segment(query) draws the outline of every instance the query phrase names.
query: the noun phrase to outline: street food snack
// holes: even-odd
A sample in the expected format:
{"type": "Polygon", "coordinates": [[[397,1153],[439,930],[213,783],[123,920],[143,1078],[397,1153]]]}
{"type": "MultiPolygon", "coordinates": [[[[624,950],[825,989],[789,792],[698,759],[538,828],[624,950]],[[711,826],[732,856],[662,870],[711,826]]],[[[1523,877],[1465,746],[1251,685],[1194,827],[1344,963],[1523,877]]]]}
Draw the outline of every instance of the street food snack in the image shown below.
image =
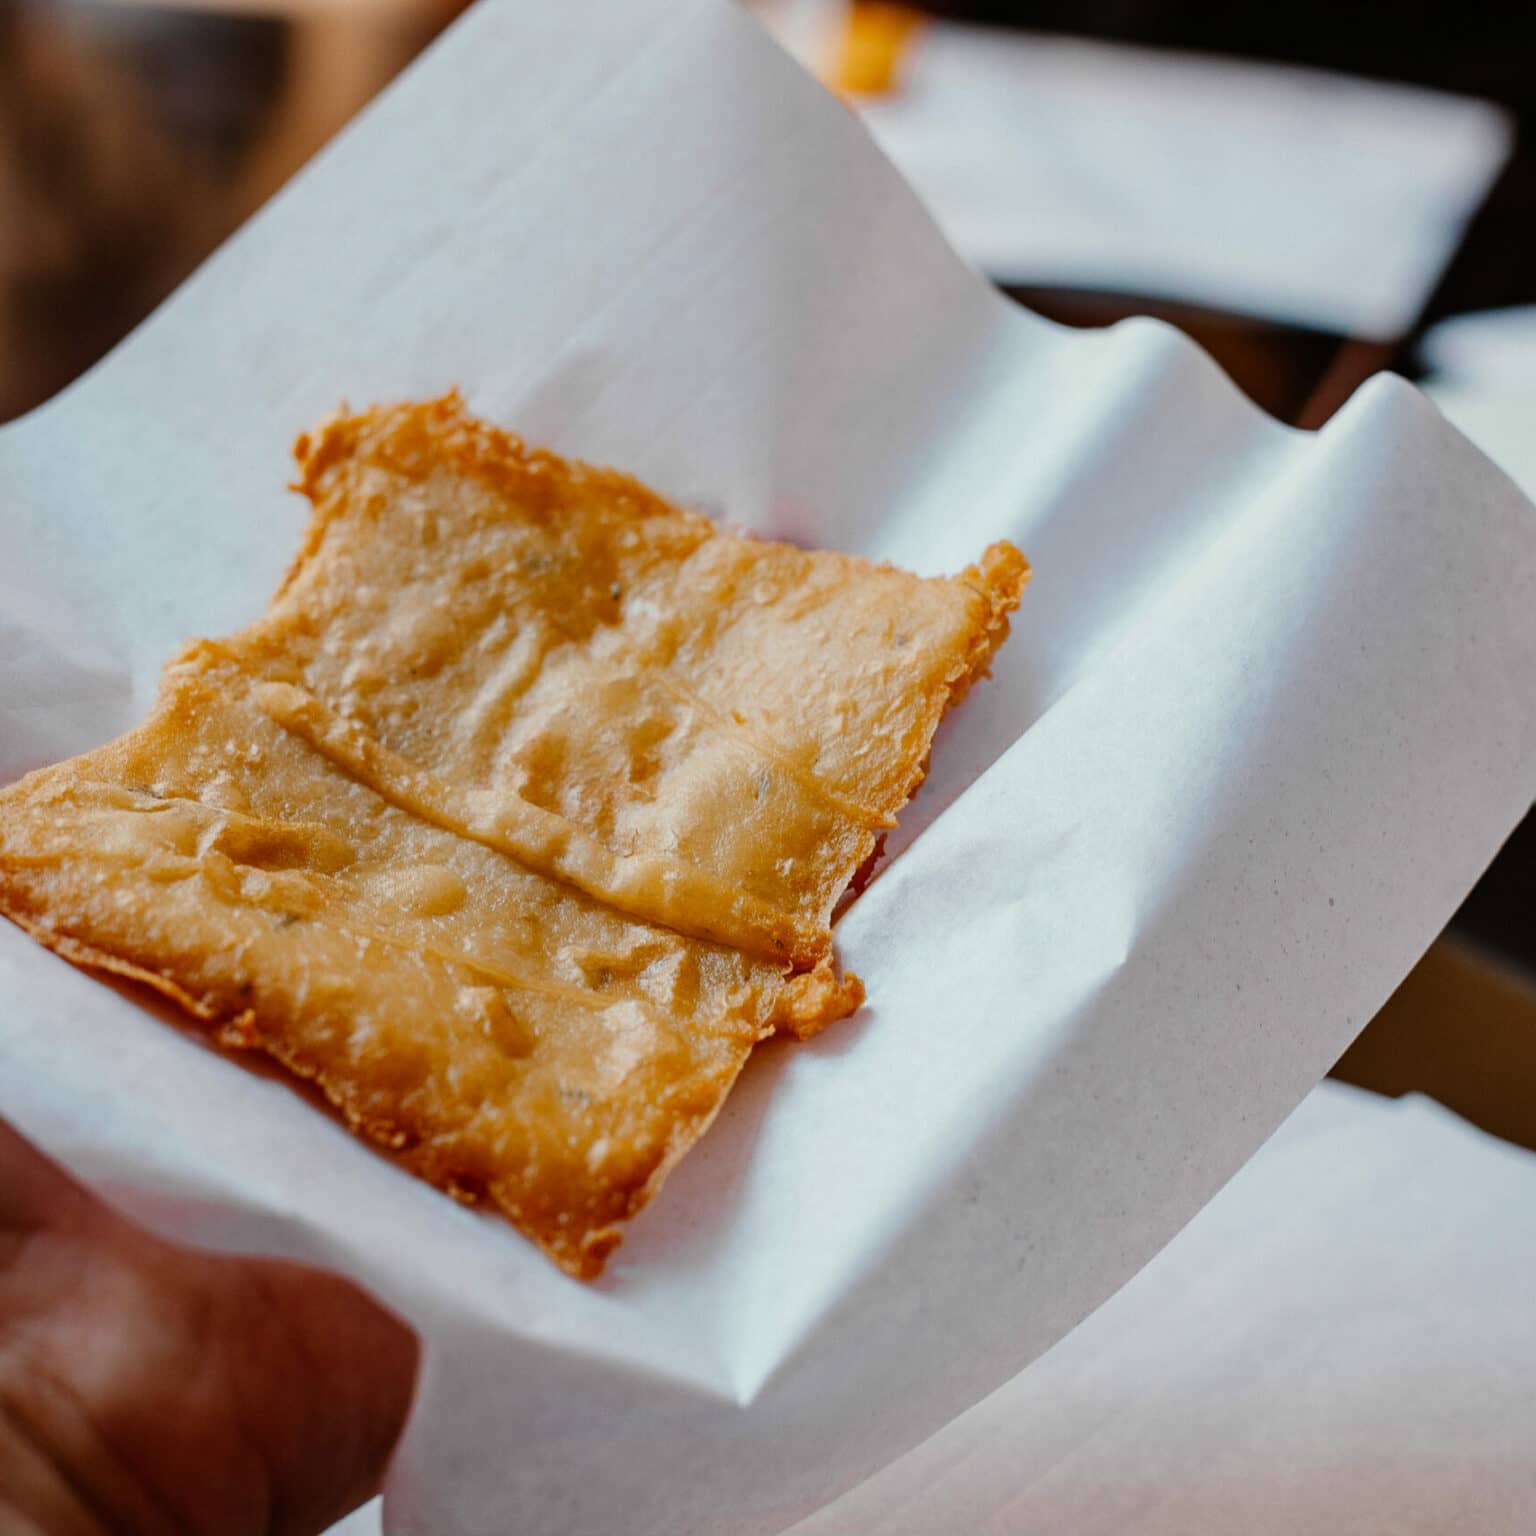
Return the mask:
{"type": "Polygon", "coordinates": [[[303,549],[263,617],[230,639],[194,641],[170,665],[146,723],[105,747],[33,774],[0,793],[0,910],[69,961],[148,983],[211,1028],[226,1046],[264,1051],[320,1088],[357,1130],[457,1197],[492,1202],[570,1274],[595,1277],[631,1218],[712,1120],[755,1043],[778,1030],[806,1036],[859,1006],[861,984],[835,967],[830,926],[834,906],[920,780],[941,714],[986,670],[1028,575],[1022,556],[1002,543],[957,578],[926,579],[852,557],[735,536],[620,475],[531,450],[449,398],[337,416],[298,442],[299,486],[314,507],[303,549]]]}

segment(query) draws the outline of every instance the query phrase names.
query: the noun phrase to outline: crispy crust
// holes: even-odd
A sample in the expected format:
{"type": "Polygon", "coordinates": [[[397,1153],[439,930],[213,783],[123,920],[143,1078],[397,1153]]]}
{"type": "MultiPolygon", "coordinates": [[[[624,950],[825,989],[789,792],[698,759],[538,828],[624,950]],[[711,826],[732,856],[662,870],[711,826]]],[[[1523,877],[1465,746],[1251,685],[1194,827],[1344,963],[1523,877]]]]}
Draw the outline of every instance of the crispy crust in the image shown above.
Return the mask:
{"type": "Polygon", "coordinates": [[[848,557],[729,536],[622,475],[560,460],[471,417],[455,398],[337,417],[298,441],[299,487],[315,507],[304,545],[264,617],[236,637],[191,644],[170,668],[151,719],[117,742],[0,791],[0,911],[67,961],[155,988],[232,1049],[261,1052],[316,1085],[357,1130],[455,1198],[493,1203],[573,1276],[595,1277],[633,1216],[712,1121],[755,1042],[778,1030],[804,1038],[859,1007],[864,989],[830,960],[830,916],[851,880],[868,874],[886,828],[922,777],[937,719],[987,671],[1029,572],[1017,550],[999,544],[957,579],[924,580],[848,557]]]}
{"type": "Polygon", "coordinates": [[[26,893],[5,879],[4,868],[0,865],[0,913],[46,949],[82,969],[99,972],[149,987],[205,1024],[221,1023],[216,1011],[160,971],[140,966],[118,954],[98,947],[63,933],[28,911],[26,893]]]}

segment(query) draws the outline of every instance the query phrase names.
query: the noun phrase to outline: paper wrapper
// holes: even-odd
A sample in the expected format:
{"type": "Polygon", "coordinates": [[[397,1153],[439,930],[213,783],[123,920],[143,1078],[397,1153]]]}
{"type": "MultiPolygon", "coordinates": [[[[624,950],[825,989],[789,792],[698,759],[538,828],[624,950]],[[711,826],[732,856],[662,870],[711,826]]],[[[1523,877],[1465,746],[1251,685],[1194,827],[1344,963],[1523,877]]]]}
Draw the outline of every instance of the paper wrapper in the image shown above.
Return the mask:
{"type": "Polygon", "coordinates": [[[1515,142],[1511,116],[1490,102],[1321,71],[1068,37],[1001,32],[938,22],[924,28],[903,62],[901,89],[860,104],[875,138],[919,190],[958,249],[997,280],[1156,295],[1394,343],[1413,327],[1515,142]]]}
{"type": "Polygon", "coordinates": [[[340,1265],[411,1317],[428,1341],[423,1387],[388,1491],[386,1529],[412,1534],[776,1532],[846,1490],[1012,1375],[1131,1276],[1272,1132],[1411,965],[1528,804],[1536,778],[1536,514],[1497,472],[1400,381],[1374,381],[1316,438],[1263,419],[1186,341],[1152,322],[1072,335],[1011,309],[958,261],[853,119],[721,0],[483,4],[101,369],[0,439],[0,770],[9,775],[122,730],[147,709],[160,663],[186,635],[225,632],[257,615],[296,545],[304,509],[280,489],[291,437],[333,406],[463,389],[474,407],[560,451],[627,468],[674,497],[775,534],[952,571],[1000,535],[1017,540],[1039,572],[996,671],[945,730],[893,861],[839,926],[842,960],[868,980],[871,1006],[809,1046],[765,1048],[595,1289],[566,1280],[502,1222],[464,1210],[388,1165],[283,1084],[232,1064],[0,924],[0,1110],[135,1213],[185,1238],[340,1265]]]}
{"type": "MultiPolygon", "coordinates": [[[[1391,1100],[1330,1081],[1320,1084],[1253,1159],[1157,1257],[1088,1320],[1003,1387],[878,1474],[794,1526],[785,1536],[995,1536],[1063,1532],[1076,1536],[1338,1536],[1475,1531],[1480,1536],[1529,1536],[1536,1510],[1536,1392],[1536,1336],[1530,1326],[1530,1279],[1536,1259],[1536,1155],[1482,1134],[1426,1098],[1391,1100]]],[[[379,1505],[373,1502],[334,1529],[332,1536],[380,1536],[379,1505]]]]}
{"type": "Polygon", "coordinates": [[[1388,1100],[1331,1082],[1321,1084],[1250,1163],[1131,1284],[1021,1375],[881,1473],[793,1528],[792,1536],[1010,1536],[1047,1531],[1092,1536],[1339,1536],[1468,1531],[1483,1536],[1527,1536],[1536,1521],[1536,1395],[1530,1387],[1536,1354],[1529,1304],[1536,1249],[1536,1155],[1482,1134],[1427,1099],[1388,1100]]]}

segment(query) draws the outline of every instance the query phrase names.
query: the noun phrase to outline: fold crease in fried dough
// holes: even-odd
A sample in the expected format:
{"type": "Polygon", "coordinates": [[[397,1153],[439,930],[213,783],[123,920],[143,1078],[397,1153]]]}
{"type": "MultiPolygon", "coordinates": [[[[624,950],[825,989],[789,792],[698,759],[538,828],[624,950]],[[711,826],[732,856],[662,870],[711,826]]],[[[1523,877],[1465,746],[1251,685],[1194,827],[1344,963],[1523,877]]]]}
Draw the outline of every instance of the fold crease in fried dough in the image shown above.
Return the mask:
{"type": "Polygon", "coordinates": [[[631,1218],[712,1120],[755,1043],[778,1029],[806,1037],[860,1005],[862,985],[834,967],[830,926],[834,907],[920,780],[943,711],[985,672],[1029,573],[1016,549],[1000,543],[958,578],[924,579],[851,557],[733,536],[621,475],[557,459],[470,417],[453,397],[338,417],[298,441],[299,488],[315,508],[303,549],[264,617],[231,639],[193,642],[169,666],[149,720],[109,746],[31,775],[0,793],[0,910],[69,961],[149,983],[237,1047],[263,1051],[317,1084],[358,1130],[458,1197],[492,1202],[572,1275],[595,1277],[631,1218]]]}

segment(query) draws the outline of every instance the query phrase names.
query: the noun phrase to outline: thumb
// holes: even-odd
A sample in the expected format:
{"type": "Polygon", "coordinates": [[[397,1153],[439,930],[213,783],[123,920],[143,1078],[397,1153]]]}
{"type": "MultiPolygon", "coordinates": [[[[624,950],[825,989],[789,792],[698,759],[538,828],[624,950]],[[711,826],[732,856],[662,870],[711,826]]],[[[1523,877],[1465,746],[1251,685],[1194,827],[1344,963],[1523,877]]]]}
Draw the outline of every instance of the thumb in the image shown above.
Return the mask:
{"type": "Polygon", "coordinates": [[[236,1398],[245,1406],[246,1427],[272,1472],[271,1530],[275,1536],[299,1536],[323,1529],[377,1493],[409,1412],[419,1360],[419,1343],[411,1330],[350,1281],[330,1273],[271,1259],[221,1260],[240,1269],[239,1289],[251,1295],[262,1322],[232,1330],[226,1336],[228,1371],[236,1398]]]}
{"type": "MultiPolygon", "coordinates": [[[[0,1120],[0,1477],[0,1529],[7,1507],[95,1511],[113,1531],[217,1533],[221,1536],[315,1536],[376,1491],[409,1411],[418,1361],[418,1343],[410,1330],[353,1283],[336,1275],[281,1261],[206,1253],[161,1240],[111,1209],[0,1120]]],[[[74,1529],[61,1513],[42,1529],[74,1529]]]]}

